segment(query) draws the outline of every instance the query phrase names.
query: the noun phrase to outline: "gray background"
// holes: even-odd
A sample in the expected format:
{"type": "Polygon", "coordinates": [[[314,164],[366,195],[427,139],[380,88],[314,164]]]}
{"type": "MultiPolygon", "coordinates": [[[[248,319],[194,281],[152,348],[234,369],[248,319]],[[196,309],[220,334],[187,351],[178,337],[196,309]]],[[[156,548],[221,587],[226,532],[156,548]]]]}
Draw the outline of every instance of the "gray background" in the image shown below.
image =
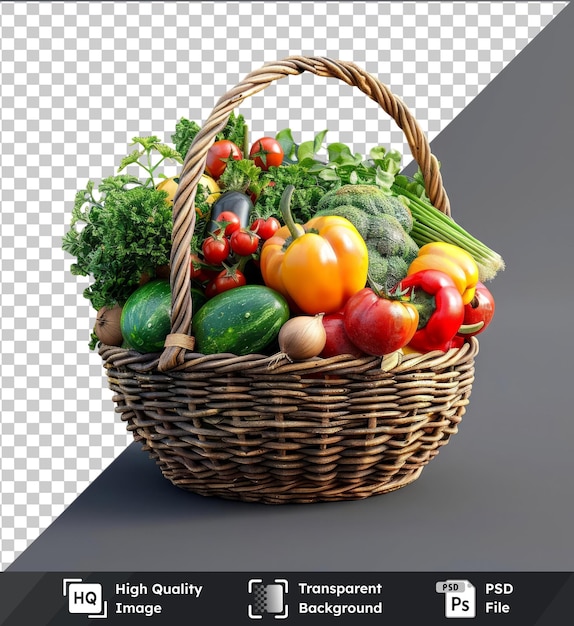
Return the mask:
{"type": "MultiPolygon", "coordinates": [[[[569,5],[433,140],[457,220],[503,255],[509,268],[491,284],[498,306],[494,324],[483,337],[471,403],[458,434],[414,485],[392,494],[355,503],[273,507],[209,500],[179,491],[161,477],[152,462],[133,445],[14,562],[12,570],[152,569],[211,570],[275,569],[279,570],[572,569],[572,411],[569,404],[571,336],[566,329],[572,303],[568,230],[572,223],[569,149],[573,132],[570,119],[573,10],[569,5]]],[[[115,423],[97,355],[87,355],[86,319],[92,314],[80,300],[83,286],[65,276],[66,262],[55,250],[68,218],[70,195],[86,178],[108,173],[132,135],[150,133],[170,135],[178,115],[201,119],[219,94],[254,65],[291,52],[280,38],[272,55],[239,58],[235,40],[204,39],[201,68],[169,46],[163,50],[163,64],[170,69],[161,91],[156,89],[158,77],[146,48],[136,53],[131,39],[112,54],[106,45],[110,19],[118,25],[113,36],[133,35],[106,3],[99,14],[80,2],[73,14],[64,4],[51,23],[75,55],[71,69],[52,49],[52,92],[38,88],[50,81],[40,53],[27,52],[38,69],[38,79],[12,79],[12,97],[2,81],[3,171],[13,175],[13,192],[3,184],[3,303],[2,355],[2,541],[7,555],[40,530],[57,505],[63,508],[128,440],[115,423]],[[216,65],[210,53],[226,44],[230,62],[222,79],[209,81],[206,76],[216,65]],[[202,71],[201,98],[196,86],[180,79],[181,58],[189,69],[202,71]],[[134,105],[125,84],[139,82],[138,120],[121,107],[134,105]],[[46,100],[61,107],[52,111],[52,137],[43,132],[46,100]],[[25,145],[10,143],[20,120],[28,129],[25,145]],[[87,76],[98,68],[103,81],[91,83],[87,76]],[[135,63],[145,71],[134,78],[129,69],[135,63]],[[13,118],[6,117],[5,103],[12,104],[13,118]],[[78,39],[66,38],[66,22],[78,39]],[[30,179],[15,175],[25,166],[30,179]],[[153,117],[159,105],[165,118],[153,117]],[[93,27],[81,26],[83,15],[93,27]]],[[[456,10],[447,11],[446,27],[429,42],[425,81],[421,79],[413,49],[403,42],[403,59],[412,59],[411,68],[381,49],[377,61],[367,58],[365,42],[382,31],[433,23],[431,8],[418,24],[413,3],[403,3],[402,14],[380,2],[379,30],[368,31],[370,4],[352,16],[347,3],[327,3],[324,16],[317,7],[315,36],[328,35],[327,23],[351,24],[354,43],[342,27],[331,51],[323,39],[309,39],[295,10],[279,2],[274,8],[300,27],[300,50],[352,58],[393,86],[411,104],[406,92],[415,90],[417,119],[436,136],[436,120],[451,119],[468,99],[455,100],[455,87],[481,71],[458,73],[452,40],[456,10]],[[431,69],[435,44],[444,49],[447,70],[438,74],[431,69]],[[403,82],[386,79],[389,69],[403,67],[403,82]],[[441,84],[447,96],[437,102],[431,86],[441,84]]],[[[379,119],[362,97],[303,80],[272,95],[275,106],[253,97],[253,111],[267,110],[252,126],[259,130],[283,122],[310,133],[324,123],[357,148],[374,143],[364,120],[379,119]],[[308,89],[318,89],[319,121],[305,125],[300,112],[308,89]]],[[[516,15],[506,8],[494,19],[500,41],[518,33],[516,15]],[[506,15],[515,15],[515,29],[502,27],[506,15]]],[[[17,39],[11,52],[3,32],[3,59],[18,69],[25,46],[17,39]]],[[[26,26],[39,42],[46,41],[40,6],[26,26]]],[[[161,11],[136,5],[144,35],[161,11]]],[[[229,32],[248,20],[236,4],[226,21],[229,32]]],[[[202,20],[216,24],[219,8],[203,4],[202,20]]],[[[541,10],[540,3],[528,3],[522,17],[541,10]]],[[[490,46],[480,43],[467,49],[467,58],[490,46]]],[[[267,7],[259,12],[262,24],[270,20],[267,7]]],[[[377,141],[397,140],[396,129],[377,141]]],[[[185,34],[163,17],[182,39],[185,34]]],[[[470,41],[483,41],[477,29],[470,41]]]]}

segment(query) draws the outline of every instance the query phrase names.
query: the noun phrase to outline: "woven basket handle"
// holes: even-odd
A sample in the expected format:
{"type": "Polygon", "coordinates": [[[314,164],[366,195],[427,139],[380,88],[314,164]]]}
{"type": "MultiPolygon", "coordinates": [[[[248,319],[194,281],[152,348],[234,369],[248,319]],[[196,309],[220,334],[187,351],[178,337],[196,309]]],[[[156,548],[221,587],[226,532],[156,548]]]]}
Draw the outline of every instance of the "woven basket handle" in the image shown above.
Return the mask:
{"type": "Polygon", "coordinates": [[[269,63],[250,73],[237,85],[221,97],[202,128],[196,136],[185,158],[179,177],[179,185],[174,199],[170,281],[172,294],[171,333],[167,338],[158,366],[161,371],[168,371],[183,363],[186,350],[192,350],[194,342],[189,334],[192,316],[192,307],[190,291],[190,247],[196,219],[194,201],[198,183],[204,171],[208,150],[214,142],[216,135],[224,129],[231,112],[244,100],[269,86],[272,82],[290,75],[298,75],[307,71],[319,76],[337,78],[349,85],[357,87],[370,98],[379,104],[404,132],[412,154],[420,168],[424,179],[426,192],[433,205],[444,213],[450,215],[449,201],[443,187],[438,161],[431,152],[427,138],[404,103],[392,94],[388,87],[353,63],[318,57],[291,56],[279,61],[269,63]]]}

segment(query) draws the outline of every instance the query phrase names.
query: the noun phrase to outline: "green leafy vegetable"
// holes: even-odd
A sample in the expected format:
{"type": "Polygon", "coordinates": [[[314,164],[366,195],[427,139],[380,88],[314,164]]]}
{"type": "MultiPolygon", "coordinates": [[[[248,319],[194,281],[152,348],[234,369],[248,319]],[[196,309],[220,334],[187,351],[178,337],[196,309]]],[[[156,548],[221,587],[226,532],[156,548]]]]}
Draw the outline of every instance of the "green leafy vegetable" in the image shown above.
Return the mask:
{"type": "Polygon", "coordinates": [[[64,235],[62,248],[77,259],[71,266],[72,274],[91,277],[94,281],[83,293],[97,311],[104,306],[112,306],[117,303],[122,304],[136,288],[143,274],[154,276],[157,267],[169,263],[172,223],[171,208],[166,202],[166,192],[143,186],[134,177],[122,175],[104,179],[98,188],[98,198],[94,193],[94,183],[89,181],[85,190],[77,192],[69,231],[64,235]]]}
{"type": "Polygon", "coordinates": [[[171,138],[176,150],[183,156],[187,155],[190,146],[198,132],[201,130],[200,126],[195,122],[182,117],[176,124],[175,133],[171,137],[171,138]]]}
{"type": "Polygon", "coordinates": [[[236,144],[241,149],[245,152],[247,141],[248,130],[243,114],[237,114],[233,111],[232,111],[225,127],[221,132],[216,135],[216,140],[225,139],[229,140],[236,144]]]}
{"type": "Polygon", "coordinates": [[[296,163],[327,183],[329,188],[350,184],[371,184],[376,185],[389,193],[396,174],[400,171],[402,155],[397,151],[389,151],[383,146],[374,147],[367,158],[358,153],[353,153],[347,145],[339,142],[335,142],[327,145],[327,161],[323,160],[318,154],[326,137],[327,130],[319,132],[312,141],[307,141],[297,145],[294,140],[290,129],[283,129],[277,133],[276,138],[284,149],[286,163],[296,163]]]}
{"type": "Polygon", "coordinates": [[[284,153],[284,163],[288,164],[297,162],[297,149],[298,147],[293,138],[291,129],[287,128],[280,131],[276,134],[275,139],[278,141],[282,148],[284,153]]]}
{"type": "Polygon", "coordinates": [[[260,182],[261,168],[255,165],[252,159],[231,159],[227,161],[226,167],[218,180],[219,186],[226,191],[238,191],[244,193],[254,193],[258,196],[264,184],[260,182]]]}
{"type": "Polygon", "coordinates": [[[280,217],[279,204],[281,196],[286,186],[294,185],[293,208],[294,216],[297,221],[306,221],[312,217],[319,201],[326,192],[348,184],[359,185],[376,185],[387,194],[391,194],[391,186],[400,167],[401,153],[394,151],[387,151],[382,145],[372,149],[367,160],[360,153],[353,153],[347,145],[337,142],[326,145],[326,160],[319,154],[324,143],[327,130],[320,131],[312,140],[296,144],[291,129],[287,128],[279,131],[275,137],[284,150],[284,165],[272,167],[261,178],[265,184],[255,206],[255,213],[260,217],[266,218],[270,216],[280,217]]]}
{"type": "Polygon", "coordinates": [[[273,216],[281,219],[280,202],[283,192],[288,185],[292,185],[296,188],[293,193],[291,211],[296,222],[305,223],[314,215],[317,204],[329,188],[329,184],[310,173],[308,169],[297,163],[287,165],[273,166],[261,177],[265,185],[254,207],[254,217],[266,218],[273,216]]]}
{"type": "Polygon", "coordinates": [[[317,134],[312,141],[307,141],[300,144],[297,148],[297,161],[302,165],[308,167],[318,162],[317,159],[317,154],[320,150],[327,132],[327,129],[317,134]]]}
{"type": "Polygon", "coordinates": [[[347,145],[340,143],[328,144],[328,162],[315,161],[310,167],[309,171],[317,174],[320,178],[339,185],[354,184],[362,185],[367,184],[376,185],[383,190],[389,192],[396,174],[400,170],[401,162],[401,154],[395,151],[388,151],[382,146],[375,147],[370,152],[369,158],[365,159],[360,153],[353,154],[347,145]]]}

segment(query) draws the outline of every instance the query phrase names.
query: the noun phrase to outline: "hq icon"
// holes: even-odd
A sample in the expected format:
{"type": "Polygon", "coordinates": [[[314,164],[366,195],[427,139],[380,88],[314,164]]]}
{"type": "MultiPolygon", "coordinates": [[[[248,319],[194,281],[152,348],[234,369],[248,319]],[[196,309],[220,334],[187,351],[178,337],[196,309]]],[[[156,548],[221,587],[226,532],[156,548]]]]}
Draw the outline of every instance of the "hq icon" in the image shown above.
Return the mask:
{"type": "Polygon", "coordinates": [[[83,614],[90,618],[107,618],[107,601],[103,601],[103,591],[101,583],[91,583],[85,582],[81,579],[63,579],[63,595],[68,598],[68,611],[72,614],[83,614]]]}

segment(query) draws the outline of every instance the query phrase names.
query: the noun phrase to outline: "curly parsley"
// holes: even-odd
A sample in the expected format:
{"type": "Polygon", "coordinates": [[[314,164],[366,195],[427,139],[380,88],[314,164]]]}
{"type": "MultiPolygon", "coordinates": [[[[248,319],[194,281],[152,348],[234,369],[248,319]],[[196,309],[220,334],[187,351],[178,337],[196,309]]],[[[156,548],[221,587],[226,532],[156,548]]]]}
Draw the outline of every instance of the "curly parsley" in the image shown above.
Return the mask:
{"type": "Polygon", "coordinates": [[[295,220],[300,223],[305,223],[315,214],[317,204],[326,191],[332,187],[332,183],[322,180],[300,164],[293,164],[270,167],[268,172],[262,177],[264,182],[271,183],[265,185],[255,205],[254,211],[257,217],[267,218],[271,215],[281,219],[280,202],[283,192],[288,185],[293,185],[295,188],[292,199],[292,213],[295,220]]]}
{"type": "Polygon", "coordinates": [[[76,275],[90,276],[94,282],[84,291],[84,295],[96,310],[104,306],[112,306],[117,303],[122,304],[137,287],[143,274],[154,276],[157,267],[168,263],[171,247],[172,213],[171,208],[166,202],[167,193],[141,185],[136,177],[124,175],[104,179],[98,188],[98,198],[94,193],[94,183],[89,181],[85,190],[77,192],[69,231],[64,235],[62,248],[77,259],[71,266],[71,272],[76,275]]]}

